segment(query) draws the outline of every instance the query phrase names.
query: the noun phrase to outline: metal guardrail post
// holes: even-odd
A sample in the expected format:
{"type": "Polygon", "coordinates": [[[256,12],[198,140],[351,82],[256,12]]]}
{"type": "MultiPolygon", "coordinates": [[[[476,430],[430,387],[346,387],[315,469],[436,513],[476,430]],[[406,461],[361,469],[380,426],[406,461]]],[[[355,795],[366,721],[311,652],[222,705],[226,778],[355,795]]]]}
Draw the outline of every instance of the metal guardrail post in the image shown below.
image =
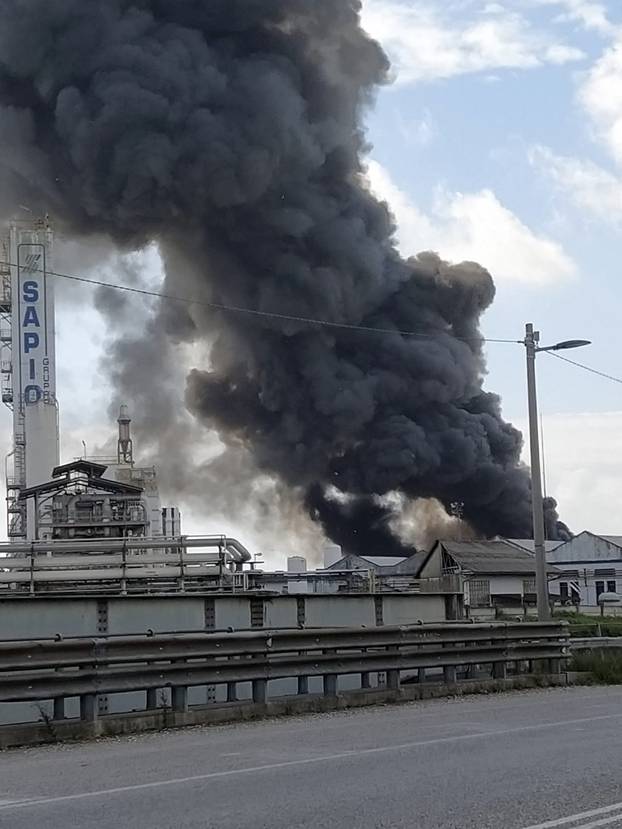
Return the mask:
{"type": "Polygon", "coordinates": [[[444,672],[444,682],[447,684],[455,684],[457,680],[457,672],[455,666],[445,666],[443,670],[444,672]]]}
{"type": "Polygon", "coordinates": [[[361,675],[361,689],[371,689],[371,676],[369,672],[363,672],[361,675]]]}
{"type": "Polygon", "coordinates": [[[387,687],[391,690],[399,690],[400,686],[400,671],[396,669],[387,671],[387,687]]]}
{"type": "Polygon", "coordinates": [[[263,679],[260,679],[252,681],[252,690],[253,702],[256,704],[265,704],[267,700],[267,680],[263,679]]]}
{"type": "MultiPolygon", "coordinates": [[[[386,685],[388,689],[397,691],[400,687],[400,670],[399,669],[389,669],[386,674],[386,685]]],[[[392,657],[398,660],[400,652],[400,644],[387,646],[387,657],[392,657]]],[[[399,638],[401,643],[401,630],[399,638]]]]}
{"type": "Polygon", "coordinates": [[[80,697],[80,719],[84,722],[94,723],[97,721],[98,713],[98,699],[97,694],[85,694],[80,697]]]}
{"type": "Polygon", "coordinates": [[[335,674],[329,674],[323,676],[323,690],[324,696],[333,697],[337,696],[338,692],[338,676],[335,674]]]}
{"type": "Polygon", "coordinates": [[[151,688],[146,690],[146,709],[151,711],[158,709],[157,693],[157,689],[151,688]]]}
{"type": "Polygon", "coordinates": [[[188,688],[184,686],[174,686],[172,689],[172,707],[175,712],[182,713],[186,713],[188,710],[188,688]]]}
{"type": "Polygon", "coordinates": [[[503,662],[494,662],[493,665],[493,679],[507,679],[507,663],[503,662]]]}
{"type": "Polygon", "coordinates": [[[237,702],[237,682],[227,682],[227,702],[237,702]]]}
{"type": "Polygon", "coordinates": [[[298,695],[307,695],[309,692],[309,678],[306,676],[298,676],[298,695]]]}
{"type": "MultiPolygon", "coordinates": [[[[334,674],[328,674],[323,676],[323,688],[324,696],[335,697],[338,693],[338,675],[334,674]]],[[[330,655],[336,653],[336,648],[330,648],[323,651],[324,655],[330,655]]]]}

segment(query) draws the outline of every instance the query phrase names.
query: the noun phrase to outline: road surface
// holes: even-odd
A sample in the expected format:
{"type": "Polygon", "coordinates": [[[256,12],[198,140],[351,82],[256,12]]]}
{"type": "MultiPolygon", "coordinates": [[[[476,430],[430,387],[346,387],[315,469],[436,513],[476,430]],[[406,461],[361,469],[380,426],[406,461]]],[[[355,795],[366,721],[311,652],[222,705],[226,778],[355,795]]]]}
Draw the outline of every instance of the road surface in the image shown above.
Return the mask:
{"type": "Polygon", "coordinates": [[[575,688],[424,702],[213,728],[200,728],[85,744],[12,751],[0,755],[0,828],[13,829],[295,829],[302,827],[317,829],[528,829],[591,829],[622,826],[622,688],[575,688]]]}

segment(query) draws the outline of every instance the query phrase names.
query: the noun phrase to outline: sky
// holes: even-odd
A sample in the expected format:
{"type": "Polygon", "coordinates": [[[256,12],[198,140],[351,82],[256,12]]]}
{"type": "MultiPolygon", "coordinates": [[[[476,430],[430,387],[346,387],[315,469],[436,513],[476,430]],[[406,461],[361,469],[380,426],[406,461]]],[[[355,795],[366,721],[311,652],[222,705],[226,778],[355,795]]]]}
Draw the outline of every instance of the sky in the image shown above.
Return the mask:
{"type": "MultiPolygon", "coordinates": [[[[526,322],[533,322],[546,343],[578,337],[594,344],[568,356],[613,376],[622,377],[619,339],[621,304],[617,266],[622,233],[622,4],[617,0],[504,0],[364,0],[363,26],[383,44],[393,63],[392,83],[381,90],[367,120],[370,148],[367,161],[372,189],[390,204],[398,223],[398,240],[404,255],[433,248],[450,261],[475,260],[491,270],[497,286],[497,299],[482,323],[489,338],[521,340],[526,322]]],[[[573,529],[622,534],[618,505],[622,500],[622,385],[543,354],[537,358],[547,491],[559,500],[562,517],[573,529]]],[[[111,396],[100,368],[109,335],[88,288],[59,285],[57,307],[57,370],[64,461],[102,444],[115,430],[107,407],[111,396]]],[[[525,356],[521,344],[489,343],[487,388],[502,395],[505,418],[526,429],[525,356]]],[[[56,269],[79,262],[81,275],[118,281],[114,257],[100,249],[75,249],[70,240],[59,239],[56,269]]],[[[261,541],[234,515],[183,508],[186,533],[238,533],[250,546],[261,541]]],[[[133,263],[157,284],[159,269],[157,250],[135,254],[133,263]]],[[[9,452],[10,418],[8,410],[0,414],[3,453],[9,452]]]]}

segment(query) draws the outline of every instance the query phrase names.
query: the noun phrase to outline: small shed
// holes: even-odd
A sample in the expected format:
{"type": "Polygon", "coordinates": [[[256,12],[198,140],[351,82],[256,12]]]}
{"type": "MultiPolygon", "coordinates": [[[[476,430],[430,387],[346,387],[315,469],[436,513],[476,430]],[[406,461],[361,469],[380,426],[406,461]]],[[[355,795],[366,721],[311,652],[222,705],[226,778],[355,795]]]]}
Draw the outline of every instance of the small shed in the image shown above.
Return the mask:
{"type": "MultiPolygon", "coordinates": [[[[471,615],[487,616],[486,609],[493,615],[498,610],[516,613],[525,611],[528,607],[536,604],[535,555],[523,548],[504,540],[458,542],[438,540],[432,547],[419,569],[418,578],[438,578],[451,575],[460,575],[464,583],[464,604],[471,615]]],[[[549,579],[553,581],[558,575],[556,569],[548,566],[549,579]]]]}

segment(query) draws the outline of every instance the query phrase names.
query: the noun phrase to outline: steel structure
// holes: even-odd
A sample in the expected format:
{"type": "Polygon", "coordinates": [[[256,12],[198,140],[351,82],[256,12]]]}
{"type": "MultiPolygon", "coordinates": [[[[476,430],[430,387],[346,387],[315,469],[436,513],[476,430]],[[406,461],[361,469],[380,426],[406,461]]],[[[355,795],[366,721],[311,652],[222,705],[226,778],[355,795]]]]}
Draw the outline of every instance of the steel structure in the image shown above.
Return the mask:
{"type": "Polygon", "coordinates": [[[220,590],[249,589],[249,575],[241,569],[252,557],[238,540],[225,536],[203,536],[199,537],[105,539],[88,542],[37,542],[21,545],[0,545],[0,591],[13,594],[26,593],[31,596],[74,593],[80,595],[91,593],[113,595],[198,592],[214,589],[220,590]]]}
{"type": "Polygon", "coordinates": [[[0,368],[2,376],[2,402],[13,411],[13,447],[6,464],[7,482],[7,529],[9,538],[17,540],[34,537],[35,516],[20,497],[22,490],[45,482],[59,462],[58,409],[56,395],[54,295],[53,281],[50,277],[53,238],[51,228],[47,218],[38,221],[12,222],[0,240],[0,368]]]}
{"type": "MultiPolygon", "coordinates": [[[[47,217],[38,220],[12,221],[0,235],[0,369],[2,402],[13,412],[13,445],[5,463],[7,499],[7,535],[12,542],[33,541],[43,537],[67,537],[54,524],[53,513],[62,511],[58,503],[52,509],[48,497],[46,518],[42,522],[37,499],[24,496],[47,484],[60,464],[58,407],[56,393],[55,325],[54,281],[52,277],[53,233],[49,221],[47,217]]],[[[121,406],[118,422],[119,433],[116,456],[106,463],[114,479],[130,493],[130,488],[141,489],[140,521],[133,506],[123,510],[128,519],[118,534],[127,536],[137,532],[144,535],[176,535],[180,533],[179,511],[174,507],[162,512],[156,472],[153,467],[142,468],[135,465],[130,427],[131,420],[126,406],[121,406]]],[[[66,494],[64,508],[67,513],[76,511],[75,487],[71,486],[66,494]]],[[[83,522],[67,516],[67,536],[78,535],[77,528],[83,522]]],[[[92,515],[97,512],[98,491],[86,493],[82,501],[93,501],[92,515]]],[[[91,535],[108,534],[111,525],[98,527],[96,521],[92,521],[91,535]]],[[[58,492],[56,502],[63,497],[58,492]]]]}

